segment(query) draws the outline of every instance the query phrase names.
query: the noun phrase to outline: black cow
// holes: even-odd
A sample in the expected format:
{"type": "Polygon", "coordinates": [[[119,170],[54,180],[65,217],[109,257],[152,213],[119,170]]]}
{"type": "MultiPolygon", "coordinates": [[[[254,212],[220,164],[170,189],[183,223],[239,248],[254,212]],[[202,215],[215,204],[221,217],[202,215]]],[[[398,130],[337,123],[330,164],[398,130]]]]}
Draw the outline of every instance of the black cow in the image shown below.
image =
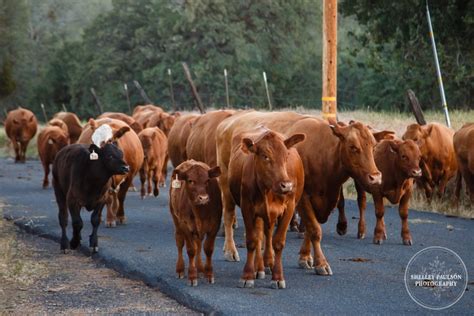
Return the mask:
{"type": "MultiPolygon", "coordinates": [[[[80,214],[81,207],[85,207],[88,211],[92,211],[91,220],[93,231],[90,237],[90,245],[92,252],[97,252],[98,246],[97,230],[100,222],[100,216],[106,200],[106,193],[111,185],[111,176],[118,174],[126,174],[130,168],[123,159],[123,152],[112,142],[108,142],[100,148],[95,145],[74,144],[63,148],[57,155],[53,165],[53,185],[59,210],[59,221],[62,231],[61,248],[65,253],[67,248],[76,249],[80,244],[83,224],[80,214]],[[73,237],[69,243],[66,233],[66,229],[68,221],[68,207],[72,219],[73,237]],[[94,152],[98,155],[94,161],[90,156],[94,152]]],[[[124,131],[116,131],[113,141],[123,135],[124,131]]]]}

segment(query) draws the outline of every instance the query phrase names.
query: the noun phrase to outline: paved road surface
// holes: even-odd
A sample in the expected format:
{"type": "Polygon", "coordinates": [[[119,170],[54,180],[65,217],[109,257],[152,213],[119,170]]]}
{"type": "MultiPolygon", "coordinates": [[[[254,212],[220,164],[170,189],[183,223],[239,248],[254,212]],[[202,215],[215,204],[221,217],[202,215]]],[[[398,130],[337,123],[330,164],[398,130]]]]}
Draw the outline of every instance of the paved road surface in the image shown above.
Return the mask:
{"type": "MultiPolygon", "coordinates": [[[[356,237],[358,215],[354,201],[346,202],[349,227],[347,236],[339,236],[335,231],[337,215],[333,214],[328,222],[323,227],[323,249],[334,273],[333,277],[317,276],[313,272],[300,269],[297,264],[298,252],[301,241],[294,232],[288,234],[287,246],[284,251],[284,264],[287,286],[287,290],[274,290],[270,288],[270,277],[256,281],[255,289],[241,289],[237,286],[244,262],[232,263],[224,261],[222,252],[223,238],[217,238],[214,258],[216,282],[213,286],[201,281],[197,288],[188,287],[185,280],[175,279],[175,267],[176,251],[171,220],[168,208],[168,191],[162,191],[162,195],[142,201],[137,192],[129,192],[126,204],[127,225],[111,228],[100,227],[99,232],[100,251],[95,257],[128,276],[142,279],[184,304],[198,311],[231,314],[346,314],[386,313],[391,314],[421,313],[427,315],[430,311],[420,307],[409,298],[403,280],[406,264],[416,252],[428,246],[445,246],[457,252],[466,264],[469,275],[474,276],[474,221],[415,211],[411,211],[409,217],[414,245],[410,247],[401,245],[400,222],[397,209],[388,207],[386,213],[386,223],[388,239],[382,246],[373,245],[371,240],[375,217],[372,205],[368,206],[367,216],[368,238],[359,241],[356,237]],[[366,258],[368,262],[353,262],[350,258],[366,258]]],[[[57,208],[52,189],[41,190],[42,170],[39,161],[29,161],[24,165],[15,164],[10,160],[1,159],[0,164],[0,197],[3,202],[4,216],[15,220],[17,224],[35,233],[58,240],[60,233],[57,217],[57,208]]],[[[462,299],[444,312],[452,314],[472,314],[474,307],[474,286],[472,280],[462,299]]],[[[83,246],[88,246],[87,242],[91,229],[88,214],[83,210],[84,227],[83,232],[83,246]]],[[[243,225],[240,217],[240,226],[236,232],[236,243],[243,245],[243,225]]],[[[239,248],[241,258],[246,258],[245,248],[239,248]]]]}

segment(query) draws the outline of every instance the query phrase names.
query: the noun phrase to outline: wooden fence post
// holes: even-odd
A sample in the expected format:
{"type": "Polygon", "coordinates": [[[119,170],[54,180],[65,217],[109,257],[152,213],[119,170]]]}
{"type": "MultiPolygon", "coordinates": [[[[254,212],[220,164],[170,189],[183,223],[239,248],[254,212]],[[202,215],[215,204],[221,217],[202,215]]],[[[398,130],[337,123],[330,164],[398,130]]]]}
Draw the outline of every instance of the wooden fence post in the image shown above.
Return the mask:
{"type": "Polygon", "coordinates": [[[225,86],[226,96],[226,104],[227,108],[230,108],[229,91],[228,86],[228,76],[227,69],[224,69],[225,86]]]}
{"type": "Polygon", "coordinates": [[[90,91],[93,96],[96,106],[97,111],[99,112],[98,115],[102,114],[103,112],[103,108],[101,103],[96,93],[94,88],[90,88],[90,91]]]}
{"type": "Polygon", "coordinates": [[[147,104],[154,104],[147,95],[146,93],[140,84],[137,80],[133,80],[134,84],[138,90],[139,90],[140,94],[147,104]]]}
{"type": "Polygon", "coordinates": [[[190,71],[188,66],[187,63],[183,62],[182,65],[183,68],[187,79],[192,91],[193,96],[198,107],[201,113],[201,114],[205,113],[204,107],[200,97],[192,79],[190,71]]]}
{"type": "Polygon", "coordinates": [[[264,83],[266,91],[267,98],[268,102],[268,106],[270,111],[272,110],[272,106],[269,90],[267,80],[266,72],[263,72],[264,83]]]}
{"type": "Polygon", "coordinates": [[[129,115],[130,114],[132,113],[131,104],[129,96],[128,87],[127,83],[124,83],[123,87],[124,87],[125,94],[126,98],[129,111],[129,115]]]}
{"type": "Polygon", "coordinates": [[[42,111],[45,121],[46,124],[48,122],[48,118],[46,113],[44,104],[42,103],[41,102],[41,107],[42,111]]]}

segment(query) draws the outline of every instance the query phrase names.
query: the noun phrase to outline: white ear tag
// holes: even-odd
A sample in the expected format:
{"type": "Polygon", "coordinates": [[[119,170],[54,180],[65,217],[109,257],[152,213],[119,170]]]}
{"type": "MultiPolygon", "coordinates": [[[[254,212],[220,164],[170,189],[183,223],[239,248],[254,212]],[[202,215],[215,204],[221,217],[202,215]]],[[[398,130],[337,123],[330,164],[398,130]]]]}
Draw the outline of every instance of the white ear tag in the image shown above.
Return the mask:
{"type": "Polygon", "coordinates": [[[181,182],[182,181],[178,180],[178,176],[176,173],[176,176],[174,180],[172,182],[172,188],[177,189],[181,188],[181,182]]]}
{"type": "Polygon", "coordinates": [[[90,155],[90,160],[98,160],[98,155],[93,149],[93,151],[90,155]]]}
{"type": "Polygon", "coordinates": [[[48,144],[53,145],[51,144],[55,144],[54,143],[52,139],[48,139],[48,144]]]}

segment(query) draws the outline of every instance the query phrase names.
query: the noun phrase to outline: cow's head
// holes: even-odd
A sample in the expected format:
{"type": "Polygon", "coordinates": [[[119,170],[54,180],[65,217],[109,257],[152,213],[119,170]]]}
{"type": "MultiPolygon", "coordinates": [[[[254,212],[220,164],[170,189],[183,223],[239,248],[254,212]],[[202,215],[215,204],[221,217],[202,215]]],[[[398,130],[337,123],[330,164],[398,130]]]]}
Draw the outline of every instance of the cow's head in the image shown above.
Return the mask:
{"type": "Polygon", "coordinates": [[[149,135],[145,135],[141,134],[140,136],[140,139],[145,155],[153,148],[153,144],[157,136],[157,133],[161,132],[158,127],[154,128],[159,131],[155,132],[148,136],[149,135]]]}
{"type": "Polygon", "coordinates": [[[422,171],[420,167],[421,153],[419,148],[415,142],[411,140],[399,141],[400,140],[390,141],[390,148],[393,153],[397,155],[396,164],[398,169],[407,177],[419,177],[422,175],[422,171]]]}
{"type": "Polygon", "coordinates": [[[209,188],[210,181],[218,177],[221,173],[220,167],[218,166],[211,168],[206,164],[192,160],[187,160],[179,165],[174,171],[172,175],[172,181],[180,181],[179,186],[184,189],[189,200],[194,206],[205,205],[210,201],[209,188]]]}
{"type": "Polygon", "coordinates": [[[289,152],[293,146],[305,139],[305,134],[295,134],[285,139],[281,135],[269,130],[267,130],[255,137],[243,137],[241,143],[241,148],[243,152],[254,156],[257,181],[264,189],[269,189],[278,194],[286,194],[294,191],[294,184],[290,179],[287,172],[287,163],[289,152]]]}
{"type": "Polygon", "coordinates": [[[418,146],[422,151],[424,147],[426,140],[430,135],[432,131],[433,125],[423,126],[422,126],[418,124],[412,124],[408,126],[405,132],[402,137],[403,140],[413,140],[418,146]]]}
{"type": "Polygon", "coordinates": [[[174,115],[170,115],[166,113],[160,113],[155,115],[159,116],[156,127],[159,127],[167,136],[174,123],[176,118],[174,115]]]}
{"type": "Polygon", "coordinates": [[[52,147],[57,151],[66,146],[69,144],[69,136],[64,130],[57,126],[52,126],[53,131],[52,132],[48,134],[48,138],[47,141],[48,145],[52,147]]]}
{"type": "Polygon", "coordinates": [[[373,152],[376,141],[370,130],[363,124],[359,122],[352,122],[348,126],[342,126],[335,124],[330,126],[334,135],[338,137],[340,141],[340,150],[341,160],[344,167],[350,175],[352,177],[364,186],[380,185],[382,180],[382,175],[375,164],[373,152]]]}
{"type": "Polygon", "coordinates": [[[89,151],[90,153],[95,152],[98,156],[98,161],[102,163],[105,169],[112,175],[126,174],[129,170],[129,167],[126,163],[123,158],[123,152],[117,147],[116,143],[112,141],[113,142],[106,142],[103,146],[99,147],[94,144],[90,144],[89,151]]]}

